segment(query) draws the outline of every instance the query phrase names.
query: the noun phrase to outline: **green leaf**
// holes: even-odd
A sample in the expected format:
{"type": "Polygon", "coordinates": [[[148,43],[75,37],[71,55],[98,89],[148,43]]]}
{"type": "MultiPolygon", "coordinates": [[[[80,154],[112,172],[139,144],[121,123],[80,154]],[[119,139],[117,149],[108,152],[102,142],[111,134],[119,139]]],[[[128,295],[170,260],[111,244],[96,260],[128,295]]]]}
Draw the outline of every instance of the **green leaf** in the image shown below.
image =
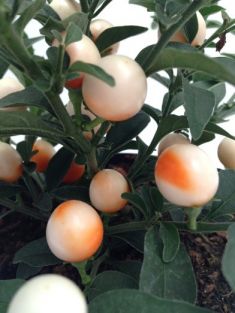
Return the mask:
{"type": "Polygon", "coordinates": [[[13,279],[11,280],[0,280],[0,313],[6,313],[8,305],[10,301],[18,289],[23,285],[24,281],[25,280],[19,279],[13,279]]]}
{"type": "Polygon", "coordinates": [[[89,305],[89,313],[129,313],[213,313],[212,311],[204,308],[201,308],[185,302],[175,301],[163,299],[144,293],[138,290],[123,289],[121,290],[115,290],[107,292],[95,298],[89,305]]]}
{"type": "Polygon", "coordinates": [[[178,230],[176,226],[172,223],[161,223],[159,233],[161,238],[163,242],[163,249],[162,258],[163,262],[167,263],[172,262],[175,258],[179,250],[180,246],[180,239],[178,230]]]}
{"type": "Polygon", "coordinates": [[[215,98],[214,94],[210,91],[195,86],[190,84],[185,80],[183,80],[184,105],[186,111],[186,115],[188,120],[191,133],[194,140],[197,140],[201,136],[213,113],[215,105],[215,98]]]}
{"type": "Polygon", "coordinates": [[[106,271],[97,275],[87,292],[88,297],[89,301],[90,301],[99,295],[105,293],[106,291],[120,289],[138,289],[138,283],[130,276],[126,274],[116,271],[106,271]]]}
{"type": "Polygon", "coordinates": [[[113,235],[113,237],[118,238],[122,240],[139,252],[142,253],[144,252],[144,239],[146,231],[140,230],[139,231],[131,232],[127,232],[116,235],[113,235]]]}
{"type": "Polygon", "coordinates": [[[50,139],[53,141],[61,142],[66,135],[62,132],[54,127],[51,127],[40,118],[29,112],[6,112],[0,111],[0,136],[26,135],[36,136],[50,139]]]}
{"type": "Polygon", "coordinates": [[[144,292],[164,298],[181,300],[194,303],[196,299],[196,284],[192,266],[190,259],[184,247],[181,245],[177,254],[172,262],[168,263],[164,263],[162,259],[162,250],[163,252],[162,242],[159,240],[157,232],[155,228],[150,228],[145,237],[145,243],[144,260],[140,277],[140,290],[144,292]]]}
{"type": "Polygon", "coordinates": [[[231,214],[235,213],[235,171],[233,170],[220,170],[219,173],[219,187],[217,192],[215,196],[216,201],[214,202],[210,212],[209,215],[210,218],[214,218],[227,214],[231,214]]]}
{"type": "Polygon", "coordinates": [[[97,38],[96,42],[96,45],[101,53],[103,51],[105,50],[114,44],[120,41],[133,36],[138,35],[148,30],[147,29],[147,28],[139,26],[129,25],[125,25],[127,26],[117,26],[106,29],[103,33],[102,31],[101,35],[97,38]]]}
{"type": "Polygon", "coordinates": [[[98,66],[93,64],[87,63],[81,61],[77,61],[70,66],[69,70],[69,74],[78,72],[82,72],[88,74],[89,74],[103,81],[109,85],[111,86],[115,86],[115,81],[112,76],[111,76],[98,66]]]}
{"type": "Polygon", "coordinates": [[[87,202],[89,202],[89,190],[87,187],[83,186],[62,186],[52,190],[51,194],[57,199],[61,201],[72,200],[79,200],[87,202]]]}
{"type": "Polygon", "coordinates": [[[145,217],[147,217],[147,208],[144,201],[140,195],[136,192],[127,192],[129,193],[124,193],[122,194],[122,198],[125,199],[136,208],[138,209],[141,214],[145,217]]]}
{"type": "Polygon", "coordinates": [[[24,30],[26,26],[33,18],[38,12],[45,4],[46,0],[36,0],[32,2],[32,4],[25,9],[21,15],[16,21],[14,25],[17,31],[21,34],[24,30]]]}
{"type": "Polygon", "coordinates": [[[105,141],[105,143],[109,145],[110,144],[112,149],[121,146],[137,136],[146,127],[150,121],[149,117],[145,112],[141,111],[138,113],[133,117],[127,120],[120,122],[116,122],[112,128],[111,128],[107,134],[105,141]]]}
{"type": "Polygon", "coordinates": [[[41,267],[32,267],[24,263],[20,263],[17,268],[16,277],[16,278],[21,279],[28,279],[33,276],[37,275],[41,270],[41,267]]]}
{"type": "Polygon", "coordinates": [[[73,23],[79,27],[82,32],[85,33],[86,33],[88,26],[89,21],[88,16],[89,15],[83,12],[78,12],[74,14],[63,20],[62,22],[65,28],[67,28],[70,23],[73,23]]]}
{"type": "Polygon", "coordinates": [[[198,21],[197,16],[195,13],[194,16],[188,21],[186,23],[183,28],[184,33],[189,42],[191,43],[195,37],[198,31],[198,21]]]}
{"type": "Polygon", "coordinates": [[[67,46],[72,43],[75,42],[80,41],[83,35],[83,34],[81,30],[77,25],[72,22],[70,22],[66,30],[65,45],[67,46]]]}
{"type": "MultiPolygon", "coordinates": [[[[211,58],[193,49],[187,49],[185,48],[179,49],[171,47],[167,47],[154,59],[149,67],[144,69],[147,76],[151,75],[153,73],[161,70],[165,70],[171,68],[181,68],[204,72],[214,77],[218,80],[226,81],[234,85],[235,85],[235,60],[227,58],[211,58]]],[[[148,47],[143,49],[137,57],[136,61],[141,64],[145,59],[151,50],[152,50],[153,46],[148,47]]]]}
{"type": "Polygon", "coordinates": [[[234,292],[235,290],[235,270],[234,266],[235,252],[235,223],[228,228],[228,241],[226,245],[222,260],[222,271],[224,276],[229,284],[233,290],[234,292]]]}
{"type": "Polygon", "coordinates": [[[57,187],[62,181],[64,177],[68,171],[75,156],[76,155],[72,152],[62,147],[52,158],[49,163],[46,171],[45,176],[47,187],[49,191],[57,187]]]}
{"type": "Polygon", "coordinates": [[[55,257],[51,252],[47,244],[46,238],[44,237],[39,239],[38,239],[31,242],[25,245],[24,247],[17,251],[14,257],[13,263],[15,264],[20,263],[24,263],[30,266],[35,267],[42,267],[51,265],[60,264],[62,261],[55,257]]]}
{"type": "Polygon", "coordinates": [[[48,101],[42,92],[41,92],[36,88],[32,86],[30,86],[21,91],[12,93],[7,96],[0,99],[0,107],[10,106],[23,105],[30,106],[34,106],[48,110],[50,113],[50,105],[48,101]]]}
{"type": "Polygon", "coordinates": [[[134,260],[130,260],[120,261],[111,260],[111,263],[112,267],[113,267],[119,271],[124,273],[132,277],[134,280],[139,281],[140,272],[141,270],[142,262],[134,260]]]}
{"type": "Polygon", "coordinates": [[[154,0],[129,0],[129,3],[132,4],[139,5],[145,7],[148,11],[155,12],[155,7],[156,5],[154,0]]]}
{"type": "Polygon", "coordinates": [[[9,65],[8,62],[7,62],[1,58],[1,55],[0,58],[0,79],[3,77],[7,70],[9,65]]]}

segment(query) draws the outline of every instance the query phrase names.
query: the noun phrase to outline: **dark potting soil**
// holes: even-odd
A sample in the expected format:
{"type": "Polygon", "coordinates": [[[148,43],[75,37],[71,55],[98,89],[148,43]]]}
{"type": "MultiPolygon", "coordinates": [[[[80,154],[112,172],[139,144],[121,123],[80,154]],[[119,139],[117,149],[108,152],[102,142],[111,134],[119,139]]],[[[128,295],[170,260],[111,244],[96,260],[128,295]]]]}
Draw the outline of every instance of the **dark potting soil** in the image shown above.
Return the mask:
{"type": "MultiPolygon", "coordinates": [[[[233,293],[223,277],[221,270],[221,259],[226,242],[226,233],[215,233],[208,235],[195,235],[187,233],[182,233],[181,237],[190,255],[195,272],[198,286],[198,297],[197,304],[202,307],[208,308],[216,312],[223,313],[235,313],[235,293],[233,293]]],[[[0,220],[0,279],[11,279],[15,278],[16,272],[16,265],[12,265],[12,260],[16,251],[29,242],[45,235],[45,223],[28,218],[18,214],[13,214],[0,220]]],[[[48,267],[43,269],[40,273],[51,272],[61,274],[68,277],[78,283],[80,281],[79,276],[75,268],[67,264],[48,267]]]]}

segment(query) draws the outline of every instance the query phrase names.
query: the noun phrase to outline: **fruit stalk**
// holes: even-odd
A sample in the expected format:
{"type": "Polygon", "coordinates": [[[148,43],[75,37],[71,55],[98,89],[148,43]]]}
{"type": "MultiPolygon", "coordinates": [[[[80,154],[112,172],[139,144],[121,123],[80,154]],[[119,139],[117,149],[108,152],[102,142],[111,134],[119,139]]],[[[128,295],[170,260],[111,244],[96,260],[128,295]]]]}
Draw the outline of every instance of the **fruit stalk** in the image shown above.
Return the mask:
{"type": "Polygon", "coordinates": [[[202,208],[200,207],[195,207],[190,208],[187,208],[184,210],[186,215],[187,215],[188,219],[187,224],[188,229],[192,231],[196,231],[197,229],[197,219],[200,214],[202,210],[202,208]]]}

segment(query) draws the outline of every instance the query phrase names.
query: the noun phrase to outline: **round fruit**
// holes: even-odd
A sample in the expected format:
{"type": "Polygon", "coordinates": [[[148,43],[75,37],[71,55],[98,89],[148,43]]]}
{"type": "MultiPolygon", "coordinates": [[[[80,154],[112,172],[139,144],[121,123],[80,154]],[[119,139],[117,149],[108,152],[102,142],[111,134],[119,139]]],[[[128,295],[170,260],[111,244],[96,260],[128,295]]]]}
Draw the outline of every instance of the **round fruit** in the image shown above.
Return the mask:
{"type": "MultiPolygon", "coordinates": [[[[5,77],[1,79],[0,80],[0,99],[1,99],[7,96],[12,93],[21,91],[25,88],[24,87],[19,81],[14,78],[9,77],[5,77]]],[[[8,111],[24,111],[26,110],[26,106],[10,106],[12,107],[7,107],[1,108],[1,110],[8,111]]]]}
{"type": "Polygon", "coordinates": [[[224,166],[226,168],[231,169],[235,169],[235,140],[225,137],[220,143],[218,147],[218,157],[220,161],[224,166]]]}
{"type": "Polygon", "coordinates": [[[119,55],[112,55],[102,58],[98,64],[98,65],[115,79],[115,86],[110,86],[106,83],[93,76],[87,75],[85,76],[82,88],[82,93],[87,107],[96,115],[106,120],[115,121],[120,121],[128,119],[132,117],[140,111],[144,103],[147,92],[147,80],[144,72],[138,63],[128,57],[119,55]]]}
{"type": "Polygon", "coordinates": [[[81,10],[80,4],[73,0],[53,0],[50,4],[50,6],[58,15],[61,19],[62,20],[63,20],[75,13],[80,12],[81,10]]]}
{"type": "MultiPolygon", "coordinates": [[[[111,23],[105,20],[101,19],[96,19],[92,21],[90,25],[90,30],[92,37],[92,38],[95,42],[97,39],[101,34],[103,32],[107,29],[112,28],[113,26],[111,23]]],[[[109,54],[113,54],[117,53],[119,47],[119,43],[116,43],[107,49],[109,54]]]]}
{"type": "Polygon", "coordinates": [[[49,162],[56,152],[53,146],[48,142],[42,139],[40,139],[36,141],[33,146],[32,151],[34,151],[37,153],[32,156],[30,161],[36,163],[36,171],[39,172],[45,172],[48,166],[48,164],[49,162]]]}
{"type": "Polygon", "coordinates": [[[85,171],[85,165],[83,164],[77,164],[74,160],[71,164],[69,169],[63,179],[63,181],[65,184],[69,184],[74,182],[80,179],[83,175],[85,171]]]}
{"type": "Polygon", "coordinates": [[[206,153],[196,146],[191,144],[174,144],[164,150],[159,157],[156,163],[155,170],[155,177],[156,183],[161,193],[168,201],[180,206],[191,207],[200,207],[212,199],[217,190],[219,181],[218,173],[216,168],[206,154],[206,153]]]}
{"type": "MultiPolygon", "coordinates": [[[[83,35],[81,40],[74,42],[70,44],[66,47],[66,52],[68,53],[70,60],[70,66],[75,63],[75,62],[80,61],[92,64],[96,64],[98,63],[100,59],[100,55],[99,51],[96,46],[90,38],[85,35],[83,35]]],[[[69,88],[76,89],[81,87],[84,77],[84,73],[78,73],[81,75],[77,78],[66,81],[66,87],[69,88]]]]}
{"type": "MultiPolygon", "coordinates": [[[[196,15],[197,15],[198,25],[198,30],[194,38],[191,42],[190,44],[193,46],[200,46],[203,44],[206,37],[206,23],[203,17],[200,12],[197,12],[196,15]]],[[[189,43],[188,40],[183,31],[178,31],[171,37],[170,41],[175,42],[185,43],[189,43]]]]}
{"type": "Polygon", "coordinates": [[[129,192],[129,186],[127,181],[123,175],[115,170],[111,169],[105,169],[98,172],[93,178],[90,184],[89,193],[91,202],[97,210],[108,213],[112,213],[116,212],[120,210],[127,204],[127,200],[126,200],[121,197],[122,193],[129,192]]]}
{"type": "Polygon", "coordinates": [[[3,142],[0,142],[0,180],[10,183],[16,182],[22,175],[23,172],[22,159],[18,152],[12,147],[8,144],[3,142]]]}
{"type": "Polygon", "coordinates": [[[168,134],[164,137],[163,138],[160,142],[158,148],[158,155],[160,155],[162,151],[166,149],[168,147],[172,145],[177,143],[178,144],[185,144],[190,143],[189,139],[187,137],[180,133],[171,133],[169,134],[168,134]]]}
{"type": "Polygon", "coordinates": [[[65,277],[55,274],[43,274],[45,275],[40,275],[29,280],[22,285],[15,294],[10,302],[7,313],[53,313],[51,312],[62,313],[66,312],[73,313],[87,313],[88,311],[87,305],[85,297],[82,292],[74,282],[65,277]]]}
{"type": "Polygon", "coordinates": [[[69,200],[59,205],[54,211],[49,218],[46,230],[46,236],[48,245],[54,255],[60,259],[69,262],[80,262],[89,259],[97,251],[101,244],[103,239],[103,224],[100,217],[93,207],[84,202],[76,200],[69,200]]]}

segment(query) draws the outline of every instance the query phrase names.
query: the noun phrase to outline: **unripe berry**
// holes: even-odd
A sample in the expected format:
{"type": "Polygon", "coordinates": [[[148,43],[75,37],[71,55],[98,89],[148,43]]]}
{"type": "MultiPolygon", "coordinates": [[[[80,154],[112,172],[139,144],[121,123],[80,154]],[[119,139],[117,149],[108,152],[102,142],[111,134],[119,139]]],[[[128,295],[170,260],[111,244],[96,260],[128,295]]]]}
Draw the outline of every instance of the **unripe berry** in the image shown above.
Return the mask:
{"type": "MultiPolygon", "coordinates": [[[[92,37],[92,38],[95,42],[99,36],[106,30],[113,27],[113,25],[109,22],[103,19],[96,19],[92,21],[90,25],[90,30],[92,37]]],[[[119,43],[116,43],[111,46],[112,47],[107,48],[107,52],[110,54],[114,54],[117,53],[119,47],[119,43]]]]}
{"type": "Polygon", "coordinates": [[[128,119],[132,117],[140,111],[144,103],[147,92],[147,80],[144,72],[138,63],[126,56],[114,55],[103,57],[97,65],[99,66],[114,78],[115,82],[115,86],[110,86],[103,81],[90,75],[86,75],[82,87],[82,93],[87,107],[96,115],[106,120],[115,121],[120,121],[128,119]]]}
{"type": "Polygon", "coordinates": [[[218,173],[216,168],[206,154],[206,153],[196,146],[191,144],[175,144],[165,149],[158,158],[155,168],[155,177],[156,183],[161,193],[168,201],[180,206],[191,207],[199,207],[204,205],[212,199],[216,192],[218,187],[219,179],[218,173]]]}
{"type": "MultiPolygon", "coordinates": [[[[1,79],[0,80],[0,99],[1,99],[13,93],[21,91],[25,88],[24,87],[17,79],[10,77],[5,77],[1,79]]],[[[0,108],[0,110],[11,112],[12,111],[25,111],[27,107],[22,105],[20,106],[16,106],[6,107],[0,108]]]]}
{"type": "Polygon", "coordinates": [[[64,202],[57,207],[51,215],[48,221],[46,232],[47,243],[53,254],[62,260],[69,262],[80,262],[89,259],[97,251],[101,244],[103,239],[103,224],[100,217],[93,207],[84,202],[76,200],[70,200],[64,202]]]}
{"type": "Polygon", "coordinates": [[[45,172],[48,166],[48,164],[56,152],[52,144],[42,139],[40,139],[36,141],[33,146],[32,151],[38,151],[31,157],[30,161],[36,163],[36,171],[39,172],[45,172]]]}
{"type": "Polygon", "coordinates": [[[158,154],[159,156],[162,152],[164,150],[168,147],[172,145],[177,143],[178,144],[185,144],[190,143],[189,139],[187,137],[180,133],[171,133],[169,134],[168,134],[164,137],[163,138],[160,142],[158,148],[158,154]]]}
{"type": "Polygon", "coordinates": [[[32,278],[23,284],[15,294],[10,303],[8,308],[7,313],[53,313],[51,312],[62,313],[66,312],[73,313],[88,313],[87,305],[85,297],[82,292],[74,282],[65,277],[59,275],[53,274],[45,274],[32,278]]]}
{"type": "Polygon", "coordinates": [[[112,213],[116,212],[120,210],[127,204],[127,200],[123,199],[120,195],[125,192],[129,192],[129,186],[127,181],[123,175],[117,171],[112,169],[105,169],[98,172],[93,178],[90,184],[89,193],[91,202],[96,209],[108,213],[112,213]]]}
{"type": "Polygon", "coordinates": [[[235,169],[235,140],[225,137],[220,143],[218,147],[218,157],[221,162],[224,166],[226,168],[231,169],[235,169]]]}
{"type": "Polygon", "coordinates": [[[0,180],[10,183],[16,182],[22,175],[23,169],[22,163],[22,159],[18,152],[12,147],[8,144],[3,142],[0,142],[0,180]]]}

